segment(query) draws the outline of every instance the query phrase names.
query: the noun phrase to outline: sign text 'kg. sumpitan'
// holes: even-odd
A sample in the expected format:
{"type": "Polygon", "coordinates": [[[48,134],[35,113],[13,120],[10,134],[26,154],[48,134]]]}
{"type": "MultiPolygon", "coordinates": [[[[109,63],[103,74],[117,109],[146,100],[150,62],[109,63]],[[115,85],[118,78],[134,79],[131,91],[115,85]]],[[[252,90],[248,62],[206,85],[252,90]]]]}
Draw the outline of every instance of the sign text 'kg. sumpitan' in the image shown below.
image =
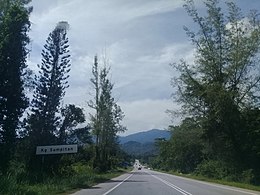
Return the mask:
{"type": "Polygon", "coordinates": [[[58,154],[75,153],[77,153],[77,149],[78,149],[76,144],[74,145],[61,145],[45,146],[37,146],[36,151],[36,155],[58,154]]]}

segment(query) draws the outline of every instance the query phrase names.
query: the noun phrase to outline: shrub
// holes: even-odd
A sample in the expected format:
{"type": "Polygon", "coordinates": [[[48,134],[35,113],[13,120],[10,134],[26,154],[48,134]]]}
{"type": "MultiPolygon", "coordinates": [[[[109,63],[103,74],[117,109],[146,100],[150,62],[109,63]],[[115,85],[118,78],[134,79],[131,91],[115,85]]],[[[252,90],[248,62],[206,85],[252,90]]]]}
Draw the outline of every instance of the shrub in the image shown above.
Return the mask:
{"type": "Polygon", "coordinates": [[[227,167],[223,162],[214,160],[207,160],[209,161],[204,160],[203,162],[198,165],[195,171],[195,174],[204,176],[210,178],[218,179],[222,179],[228,176],[228,172],[229,172],[227,167]]]}
{"type": "Polygon", "coordinates": [[[241,182],[249,184],[253,182],[254,180],[254,176],[253,169],[249,169],[244,171],[243,171],[241,175],[241,182]]]}
{"type": "Polygon", "coordinates": [[[0,194],[11,194],[13,192],[17,191],[17,185],[16,178],[9,173],[6,175],[0,175],[1,179],[0,180],[0,194]]]}

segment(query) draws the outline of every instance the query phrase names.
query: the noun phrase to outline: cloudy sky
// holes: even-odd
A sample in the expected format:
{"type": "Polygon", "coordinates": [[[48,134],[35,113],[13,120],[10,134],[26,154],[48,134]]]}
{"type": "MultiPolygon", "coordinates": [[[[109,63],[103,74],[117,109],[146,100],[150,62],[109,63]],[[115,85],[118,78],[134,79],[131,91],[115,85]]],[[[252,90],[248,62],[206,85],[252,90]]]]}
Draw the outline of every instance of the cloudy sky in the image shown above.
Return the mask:
{"type": "MultiPolygon", "coordinates": [[[[86,113],[91,112],[87,105],[87,101],[91,99],[91,93],[92,89],[90,84],[91,70],[94,54],[99,56],[106,55],[111,67],[111,79],[114,84],[114,95],[125,114],[123,124],[127,126],[128,130],[124,135],[130,134],[154,128],[165,129],[171,124],[178,124],[179,119],[173,119],[166,114],[167,109],[176,110],[180,105],[172,101],[171,96],[173,90],[170,84],[171,77],[175,74],[169,65],[170,63],[177,62],[182,58],[188,61],[193,61],[193,49],[184,32],[183,26],[193,27],[194,25],[183,8],[183,0],[32,0],[32,6],[35,8],[30,17],[32,24],[30,34],[32,41],[30,45],[31,52],[28,61],[29,65],[33,70],[37,70],[37,64],[41,64],[41,51],[48,35],[54,28],[59,21],[67,21],[70,25],[68,35],[72,59],[71,57],[70,87],[67,91],[64,103],[72,103],[77,105],[83,107],[86,113]]],[[[253,8],[260,8],[260,0],[237,0],[238,5],[246,11],[253,8]]],[[[200,0],[195,0],[197,7],[203,11],[203,5],[200,0]]]]}

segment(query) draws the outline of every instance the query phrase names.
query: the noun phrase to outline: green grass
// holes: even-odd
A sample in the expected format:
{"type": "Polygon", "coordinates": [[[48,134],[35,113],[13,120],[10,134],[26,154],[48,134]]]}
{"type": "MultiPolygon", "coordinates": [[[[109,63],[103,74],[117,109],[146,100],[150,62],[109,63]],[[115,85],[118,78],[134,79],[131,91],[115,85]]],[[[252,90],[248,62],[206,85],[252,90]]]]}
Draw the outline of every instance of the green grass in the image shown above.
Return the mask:
{"type": "Polygon", "coordinates": [[[187,178],[203,181],[213,183],[225,185],[230,186],[237,187],[250,190],[259,191],[260,191],[260,186],[258,186],[250,184],[235,182],[230,181],[222,180],[213,179],[202,176],[190,174],[182,174],[177,172],[171,171],[164,171],[158,170],[158,171],[174,175],[187,178]]]}
{"type": "Polygon", "coordinates": [[[100,183],[107,181],[113,178],[121,175],[130,171],[130,169],[116,169],[118,170],[114,170],[107,173],[99,174],[94,174],[93,177],[88,180],[89,181],[82,180],[78,182],[76,182],[76,185],[73,185],[72,188],[68,188],[64,190],[62,191],[64,192],[59,192],[59,194],[66,194],[77,191],[84,188],[88,188],[97,184],[100,183]]]}
{"type": "Polygon", "coordinates": [[[71,193],[84,188],[88,188],[94,185],[108,180],[112,178],[116,177],[129,171],[130,170],[118,169],[114,170],[107,173],[99,174],[95,173],[91,170],[82,168],[79,171],[72,175],[65,177],[57,176],[50,178],[45,178],[44,182],[31,184],[31,183],[27,181],[23,181],[19,183],[17,183],[16,179],[11,176],[5,176],[1,178],[0,185],[0,194],[7,195],[11,194],[22,195],[54,195],[58,194],[63,195],[71,193]]]}

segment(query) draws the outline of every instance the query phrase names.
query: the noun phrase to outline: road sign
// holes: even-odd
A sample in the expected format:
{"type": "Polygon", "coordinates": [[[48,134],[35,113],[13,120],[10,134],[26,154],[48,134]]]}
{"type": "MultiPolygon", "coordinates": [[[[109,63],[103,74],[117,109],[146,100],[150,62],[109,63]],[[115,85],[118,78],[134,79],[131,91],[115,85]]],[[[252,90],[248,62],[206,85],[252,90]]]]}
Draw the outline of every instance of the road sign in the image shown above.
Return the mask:
{"type": "Polygon", "coordinates": [[[36,149],[36,155],[40,155],[55,154],[60,154],[73,153],[77,153],[77,149],[78,149],[76,144],[74,145],[59,145],[43,146],[37,146],[36,149]]]}

